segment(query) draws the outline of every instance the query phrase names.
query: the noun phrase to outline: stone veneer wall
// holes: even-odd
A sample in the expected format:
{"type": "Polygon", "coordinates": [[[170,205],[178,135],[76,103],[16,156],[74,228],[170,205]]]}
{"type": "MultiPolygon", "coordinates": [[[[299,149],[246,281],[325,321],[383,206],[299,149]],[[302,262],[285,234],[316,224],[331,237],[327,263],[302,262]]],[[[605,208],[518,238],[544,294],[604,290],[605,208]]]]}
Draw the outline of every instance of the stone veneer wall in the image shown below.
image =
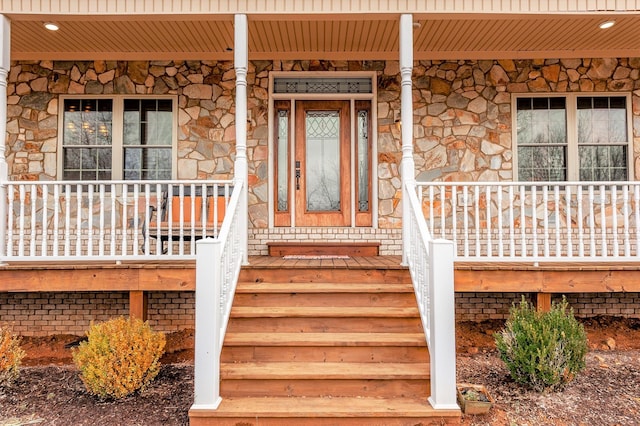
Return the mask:
{"type": "MultiPolygon", "coordinates": [[[[640,175],[640,58],[608,59],[587,59],[418,61],[414,68],[414,126],[416,175],[419,180],[472,181],[510,181],[514,178],[513,163],[511,93],[610,92],[632,93],[634,175],[640,175]]],[[[20,61],[12,64],[8,80],[8,129],[7,157],[11,178],[15,180],[46,180],[59,178],[57,166],[58,134],[58,96],[62,94],[172,94],[178,97],[178,117],[177,178],[182,179],[227,178],[232,176],[235,151],[234,99],[235,73],[231,62],[207,61],[20,61]]],[[[378,207],[380,228],[399,228],[401,218],[399,165],[401,157],[400,130],[393,120],[400,107],[400,81],[398,61],[251,61],[248,72],[248,106],[252,119],[248,126],[249,196],[249,216],[253,228],[268,228],[268,125],[268,77],[270,71],[376,71],[378,76],[378,207]]]]}
{"type": "MultiPolygon", "coordinates": [[[[20,335],[29,336],[43,336],[57,334],[84,335],[92,322],[104,321],[115,316],[128,315],[129,304],[127,292],[91,292],[67,293],[41,292],[43,293],[0,293],[0,317],[2,324],[7,326],[20,335]]],[[[148,312],[149,323],[156,331],[170,332],[194,328],[195,310],[194,292],[151,292],[149,296],[148,312]]],[[[581,293],[568,295],[567,299],[577,317],[585,318],[597,316],[606,316],[640,318],[640,293],[581,293]]],[[[522,293],[456,293],[456,320],[477,322],[492,319],[503,320],[507,318],[511,305],[521,300],[522,293]]],[[[554,300],[558,300],[559,296],[554,295],[554,300]]],[[[523,295],[528,298],[529,293],[523,295]]]]}

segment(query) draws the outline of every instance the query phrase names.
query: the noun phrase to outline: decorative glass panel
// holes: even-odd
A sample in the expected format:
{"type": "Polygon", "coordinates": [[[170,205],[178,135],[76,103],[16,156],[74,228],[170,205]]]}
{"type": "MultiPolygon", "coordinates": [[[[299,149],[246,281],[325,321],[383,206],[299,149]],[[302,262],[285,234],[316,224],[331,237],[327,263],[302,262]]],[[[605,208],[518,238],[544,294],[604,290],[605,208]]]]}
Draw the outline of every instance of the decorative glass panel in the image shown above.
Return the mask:
{"type": "Polygon", "coordinates": [[[357,118],[358,156],[358,165],[357,169],[358,177],[358,211],[364,212],[369,211],[369,154],[368,150],[369,144],[369,137],[368,133],[369,129],[369,111],[363,110],[358,112],[357,118]]]}
{"type": "Polygon", "coordinates": [[[578,135],[578,146],[580,162],[579,170],[580,180],[587,181],[611,181],[627,179],[627,148],[628,144],[627,125],[626,98],[622,97],[578,97],[577,101],[578,135]]]}
{"type": "Polygon", "coordinates": [[[517,98],[517,110],[516,114],[517,126],[518,166],[518,178],[522,181],[559,181],[566,180],[567,172],[567,148],[566,99],[559,97],[538,97],[534,98],[517,98]]]}
{"type": "Polygon", "coordinates": [[[366,78],[276,78],[274,81],[274,93],[372,93],[372,79],[366,78]]]}
{"type": "Polygon", "coordinates": [[[289,146],[289,140],[288,136],[289,130],[289,110],[279,110],[277,117],[277,203],[277,207],[278,211],[288,211],[289,209],[288,203],[289,197],[288,167],[289,157],[288,152],[289,146]]]}
{"type": "Polygon", "coordinates": [[[340,115],[338,111],[308,111],[305,118],[306,138],[306,170],[305,174],[306,188],[306,207],[308,211],[340,211],[340,115]]]}

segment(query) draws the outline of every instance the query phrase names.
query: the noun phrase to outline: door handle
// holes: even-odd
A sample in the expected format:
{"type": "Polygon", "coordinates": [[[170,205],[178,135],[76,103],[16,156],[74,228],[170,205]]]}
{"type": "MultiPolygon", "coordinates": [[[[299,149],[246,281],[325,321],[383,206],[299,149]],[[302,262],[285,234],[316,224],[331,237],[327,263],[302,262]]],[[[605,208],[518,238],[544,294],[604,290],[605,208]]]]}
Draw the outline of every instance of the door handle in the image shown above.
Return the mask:
{"type": "Polygon", "coordinates": [[[296,186],[296,190],[300,190],[300,182],[301,174],[300,165],[300,161],[296,161],[295,164],[295,172],[296,186]]]}

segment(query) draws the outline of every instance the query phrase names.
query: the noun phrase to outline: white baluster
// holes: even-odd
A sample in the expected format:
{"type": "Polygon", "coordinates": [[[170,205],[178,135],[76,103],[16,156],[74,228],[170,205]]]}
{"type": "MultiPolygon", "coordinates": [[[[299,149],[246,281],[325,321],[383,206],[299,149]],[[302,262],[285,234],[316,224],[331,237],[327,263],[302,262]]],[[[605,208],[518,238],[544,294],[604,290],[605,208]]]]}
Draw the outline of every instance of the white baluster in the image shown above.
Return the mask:
{"type": "Polygon", "coordinates": [[[629,216],[629,185],[624,185],[622,188],[623,202],[623,206],[622,206],[624,222],[623,224],[624,228],[624,232],[623,236],[624,242],[624,253],[625,257],[630,257],[630,234],[629,229],[630,225],[629,216]]]}
{"type": "Polygon", "coordinates": [[[548,205],[548,186],[544,185],[542,188],[543,192],[543,203],[542,207],[543,221],[543,254],[545,258],[549,258],[549,229],[548,218],[549,214],[548,205]]]}
{"type": "Polygon", "coordinates": [[[531,190],[532,202],[532,232],[533,242],[532,255],[535,259],[539,257],[538,248],[538,243],[537,220],[537,186],[532,185],[531,190]]]}
{"type": "Polygon", "coordinates": [[[48,185],[43,183],[42,192],[42,212],[41,216],[42,230],[41,249],[40,252],[41,256],[48,256],[49,254],[47,249],[48,239],[48,230],[49,226],[48,221],[48,185]]]}
{"type": "Polygon", "coordinates": [[[19,208],[19,231],[18,235],[19,239],[18,256],[24,256],[25,246],[25,240],[24,242],[25,234],[25,198],[26,198],[24,185],[20,185],[19,194],[20,199],[19,208]]]}
{"type": "Polygon", "coordinates": [[[33,183],[30,187],[31,218],[30,230],[31,230],[30,240],[29,255],[31,257],[36,257],[37,227],[37,197],[38,199],[37,190],[37,186],[33,183]]]}
{"type": "MultiPolygon", "coordinates": [[[[469,214],[468,191],[468,185],[463,185],[463,222],[464,230],[463,235],[464,241],[464,256],[465,258],[469,256],[469,235],[470,237],[468,218],[469,214]]],[[[457,250],[455,253],[457,254],[457,250]]]]}
{"type": "Polygon", "coordinates": [[[106,209],[105,200],[105,185],[101,183],[99,186],[99,207],[100,205],[99,214],[99,246],[98,250],[100,258],[105,255],[104,249],[105,241],[104,236],[106,231],[105,228],[105,207],[106,209]]]}
{"type": "Polygon", "coordinates": [[[111,184],[110,201],[111,199],[111,230],[110,251],[110,255],[115,256],[116,254],[116,233],[118,228],[116,220],[116,207],[117,193],[115,184],[111,184]]]}
{"type": "Polygon", "coordinates": [[[503,229],[502,212],[502,206],[503,196],[502,198],[503,187],[499,185],[496,187],[497,197],[497,219],[498,241],[498,255],[502,258],[504,255],[503,229]]]}
{"type": "Polygon", "coordinates": [[[615,258],[619,256],[618,226],[617,219],[617,185],[611,185],[611,218],[612,222],[613,244],[613,250],[612,254],[615,258]]]}
{"type": "Polygon", "coordinates": [[[589,209],[589,225],[590,247],[590,251],[589,255],[592,257],[596,257],[595,232],[595,220],[594,205],[595,201],[593,185],[589,185],[588,189],[589,209]]]}
{"type": "Polygon", "coordinates": [[[67,184],[65,187],[65,225],[63,235],[64,240],[65,238],[64,251],[64,256],[70,256],[71,246],[70,248],[71,234],[71,185],[67,184]]]}
{"type": "Polygon", "coordinates": [[[58,243],[59,239],[59,226],[60,204],[60,185],[56,184],[54,186],[54,204],[53,227],[53,256],[58,256],[59,252],[59,247],[58,243]]]}
{"type": "Polygon", "coordinates": [[[566,252],[568,257],[572,258],[573,256],[572,237],[573,221],[571,202],[571,186],[567,184],[565,192],[566,219],[567,225],[567,248],[566,252]]]}
{"type": "Polygon", "coordinates": [[[487,184],[485,188],[485,193],[486,201],[485,199],[486,211],[485,215],[486,219],[487,241],[486,257],[493,257],[492,249],[493,250],[492,246],[491,223],[491,186],[487,184]]]}
{"type": "Polygon", "coordinates": [[[515,221],[514,212],[514,198],[513,185],[510,184],[508,187],[509,207],[509,242],[510,240],[509,247],[510,257],[514,258],[516,253],[515,250],[515,228],[514,219],[515,221]]]}
{"type": "Polygon", "coordinates": [[[578,228],[578,249],[580,258],[583,258],[585,256],[584,249],[584,238],[583,207],[583,189],[581,185],[577,185],[577,206],[578,228]]]}
{"type": "Polygon", "coordinates": [[[600,228],[601,236],[601,253],[602,257],[608,257],[608,245],[606,239],[606,193],[604,185],[599,185],[600,201],[600,212],[601,224],[600,228]]]}

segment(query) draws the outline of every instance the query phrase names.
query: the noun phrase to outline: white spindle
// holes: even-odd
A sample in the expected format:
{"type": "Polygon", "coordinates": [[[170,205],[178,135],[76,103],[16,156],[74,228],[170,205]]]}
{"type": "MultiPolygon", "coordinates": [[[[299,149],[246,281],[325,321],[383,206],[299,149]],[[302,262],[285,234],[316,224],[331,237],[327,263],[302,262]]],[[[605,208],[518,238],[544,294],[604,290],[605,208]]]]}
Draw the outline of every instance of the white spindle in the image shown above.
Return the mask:
{"type": "Polygon", "coordinates": [[[128,185],[123,183],[122,188],[122,202],[121,200],[122,208],[122,216],[121,223],[122,221],[121,240],[121,254],[125,257],[127,250],[127,237],[128,215],[127,211],[128,207],[128,185]]]}
{"type": "Polygon", "coordinates": [[[434,186],[429,186],[429,192],[430,214],[430,219],[428,222],[429,226],[431,235],[435,235],[435,226],[434,205],[434,186]]]}
{"type": "Polygon", "coordinates": [[[185,242],[184,229],[185,218],[184,216],[185,212],[184,211],[185,203],[184,196],[185,198],[184,191],[185,188],[183,184],[180,184],[180,200],[179,221],[180,219],[179,228],[179,255],[184,255],[184,240],[185,242]]]}
{"type": "Polygon", "coordinates": [[[116,235],[118,228],[116,220],[116,203],[117,199],[116,186],[112,183],[111,188],[110,194],[111,214],[111,220],[110,251],[110,255],[116,255],[116,235]]]}
{"type": "Polygon", "coordinates": [[[29,256],[34,257],[37,255],[36,251],[37,233],[37,200],[38,196],[37,193],[37,188],[35,184],[30,184],[30,191],[31,217],[30,230],[31,232],[30,237],[29,256]]]}
{"type": "Polygon", "coordinates": [[[617,220],[617,185],[612,185],[611,190],[611,218],[612,222],[613,242],[613,251],[612,255],[615,257],[619,257],[618,225],[617,220]]]}
{"type": "MultiPolygon", "coordinates": [[[[160,236],[162,231],[161,230],[161,222],[164,218],[165,212],[162,207],[162,187],[160,184],[156,184],[156,192],[155,190],[156,198],[156,211],[155,209],[156,217],[155,223],[156,229],[156,235],[160,236]]],[[[156,240],[156,254],[162,254],[162,240],[159,236],[156,240]]]]}
{"type": "Polygon", "coordinates": [[[600,212],[601,224],[600,228],[601,238],[601,256],[606,257],[608,256],[608,249],[606,237],[606,194],[604,185],[599,185],[600,201],[600,212]]]}
{"type": "Polygon", "coordinates": [[[92,257],[93,253],[93,232],[94,234],[93,225],[93,214],[94,208],[93,210],[94,200],[94,185],[89,183],[88,188],[88,238],[87,255],[92,257]]]}
{"type": "Polygon", "coordinates": [[[131,251],[131,254],[134,255],[137,253],[139,246],[139,221],[140,217],[139,202],[140,193],[138,184],[133,184],[134,193],[133,196],[133,204],[134,202],[133,211],[133,215],[132,219],[133,223],[133,243],[131,251]]]}
{"type": "Polygon", "coordinates": [[[104,256],[104,249],[105,241],[104,236],[106,231],[105,228],[105,211],[106,207],[105,202],[105,185],[100,183],[99,188],[99,201],[100,205],[99,220],[99,249],[98,247],[99,256],[104,256]]]}
{"type": "Polygon", "coordinates": [[[42,192],[42,221],[41,219],[42,227],[42,237],[40,255],[45,256],[49,255],[47,248],[48,240],[48,231],[49,227],[48,220],[48,189],[49,185],[43,183],[42,192]]]}
{"type": "Polygon", "coordinates": [[[543,216],[543,254],[545,258],[549,258],[549,225],[548,220],[549,214],[548,205],[548,186],[544,185],[542,188],[543,192],[543,204],[541,209],[543,216]]]}
{"type": "Polygon", "coordinates": [[[577,205],[578,227],[578,247],[579,255],[582,259],[585,256],[584,251],[584,241],[583,204],[583,189],[581,185],[577,185],[577,205]]]}
{"type": "Polygon", "coordinates": [[[54,186],[54,204],[53,227],[54,225],[53,234],[53,256],[58,256],[59,252],[59,247],[58,243],[59,239],[59,225],[60,203],[60,185],[56,184],[54,186]]]}
{"type": "Polygon", "coordinates": [[[467,257],[469,256],[469,239],[470,235],[469,230],[468,216],[469,216],[468,212],[469,208],[468,195],[469,197],[468,190],[468,186],[464,184],[463,188],[463,204],[462,208],[463,214],[463,225],[464,229],[463,233],[464,243],[464,256],[467,257]]]}
{"type": "Polygon", "coordinates": [[[515,257],[516,252],[515,251],[515,225],[514,220],[515,222],[514,211],[514,201],[513,185],[508,185],[509,209],[509,247],[510,257],[515,257]]]}
{"type": "Polygon", "coordinates": [[[559,186],[555,184],[554,189],[554,209],[555,219],[554,223],[555,239],[555,253],[556,257],[560,257],[562,254],[562,248],[560,240],[561,228],[560,205],[560,197],[559,186]]]}
{"type": "Polygon", "coordinates": [[[19,195],[20,199],[19,206],[19,230],[18,234],[19,242],[18,252],[19,256],[24,256],[24,251],[25,241],[24,243],[25,233],[25,189],[24,185],[20,185],[19,195]]]}
{"type": "Polygon", "coordinates": [[[539,256],[538,247],[537,219],[537,188],[534,184],[531,187],[531,195],[532,199],[531,203],[532,209],[532,235],[533,239],[532,256],[536,258],[539,256]]]}
{"type": "Polygon", "coordinates": [[[70,256],[71,246],[71,237],[70,233],[71,229],[71,185],[67,184],[65,187],[65,223],[63,231],[63,238],[65,239],[64,250],[64,256],[70,256]]]}
{"type": "Polygon", "coordinates": [[[625,257],[631,256],[630,247],[630,235],[629,228],[630,224],[629,219],[629,185],[623,185],[622,189],[623,201],[622,209],[623,211],[623,227],[624,225],[623,233],[624,249],[624,253],[625,257]]]}
{"type": "Polygon", "coordinates": [[[486,222],[486,227],[487,239],[486,246],[487,246],[485,255],[490,258],[493,255],[492,250],[491,221],[491,186],[486,184],[485,195],[485,202],[486,210],[485,214],[486,222]]]}
{"type": "Polygon", "coordinates": [[[82,253],[81,241],[82,237],[82,196],[83,190],[81,184],[77,184],[76,187],[76,234],[75,255],[79,257],[82,253]]]}
{"type": "Polygon", "coordinates": [[[457,186],[452,184],[451,191],[451,210],[452,230],[452,234],[451,238],[453,241],[454,248],[454,252],[457,253],[457,245],[458,247],[457,238],[457,186]]]}
{"type": "Polygon", "coordinates": [[[173,221],[174,223],[173,214],[173,200],[174,188],[172,184],[168,184],[168,188],[167,203],[166,212],[168,224],[169,224],[167,232],[168,236],[167,243],[167,254],[172,256],[173,252],[173,243],[172,245],[173,237],[173,221]]]}
{"type": "Polygon", "coordinates": [[[635,227],[636,233],[635,238],[635,242],[636,257],[640,257],[640,248],[637,246],[640,242],[640,185],[634,184],[634,205],[635,227]]]}
{"type": "Polygon", "coordinates": [[[520,199],[520,216],[521,238],[521,257],[527,257],[528,251],[527,245],[526,224],[526,197],[524,185],[520,185],[519,197],[520,199]]]}
{"type": "Polygon", "coordinates": [[[446,201],[446,185],[440,185],[440,203],[441,201],[440,210],[441,210],[440,215],[440,238],[446,238],[446,213],[445,209],[446,201]]]}
{"type": "Polygon", "coordinates": [[[503,191],[503,187],[497,185],[496,189],[497,197],[497,219],[498,241],[498,255],[503,258],[504,252],[502,213],[502,208],[503,196],[502,198],[503,191]]]}
{"type": "MultiPolygon", "coordinates": [[[[196,219],[195,221],[196,206],[195,202],[196,198],[195,185],[191,183],[190,188],[191,199],[190,222],[191,226],[190,235],[191,235],[190,242],[190,254],[194,254],[195,252],[196,219]]],[[[202,201],[201,210],[205,207],[207,197],[207,193],[206,189],[201,193],[202,195],[201,197],[202,201]]],[[[200,221],[204,221],[203,225],[206,224],[206,216],[202,216],[200,221]]],[[[204,225],[203,229],[207,227],[204,225]]]]}
{"type": "MultiPolygon", "coordinates": [[[[204,240],[208,235],[207,220],[210,210],[213,214],[213,225],[214,229],[217,228],[217,210],[215,209],[216,205],[215,205],[217,198],[217,184],[213,184],[212,191],[212,196],[210,200],[209,196],[203,197],[201,217],[202,217],[202,237],[204,240]],[[211,211],[212,207],[215,210],[211,211]]],[[[205,183],[201,187],[201,191],[206,194],[207,194],[208,187],[205,183]]],[[[212,231],[212,236],[216,233],[212,231]]]]}
{"type": "MultiPolygon", "coordinates": [[[[151,205],[150,198],[150,184],[144,184],[144,195],[145,199],[144,208],[144,228],[149,235],[150,227],[150,209],[151,205]]],[[[143,254],[149,255],[150,250],[150,246],[149,237],[145,235],[143,251],[143,254]]]]}
{"type": "Polygon", "coordinates": [[[480,186],[474,186],[474,206],[475,228],[475,243],[474,256],[482,256],[481,245],[481,224],[479,211],[480,197],[479,198],[480,190],[480,186]]]}
{"type": "Polygon", "coordinates": [[[593,185],[589,185],[588,189],[589,209],[589,226],[590,248],[590,254],[591,258],[596,256],[595,233],[595,222],[594,203],[595,199],[594,194],[593,185]]]}
{"type": "Polygon", "coordinates": [[[566,222],[567,230],[566,234],[567,242],[567,248],[566,252],[568,257],[573,257],[572,236],[573,221],[571,201],[572,196],[571,193],[571,185],[567,185],[565,191],[565,196],[566,222]]]}

